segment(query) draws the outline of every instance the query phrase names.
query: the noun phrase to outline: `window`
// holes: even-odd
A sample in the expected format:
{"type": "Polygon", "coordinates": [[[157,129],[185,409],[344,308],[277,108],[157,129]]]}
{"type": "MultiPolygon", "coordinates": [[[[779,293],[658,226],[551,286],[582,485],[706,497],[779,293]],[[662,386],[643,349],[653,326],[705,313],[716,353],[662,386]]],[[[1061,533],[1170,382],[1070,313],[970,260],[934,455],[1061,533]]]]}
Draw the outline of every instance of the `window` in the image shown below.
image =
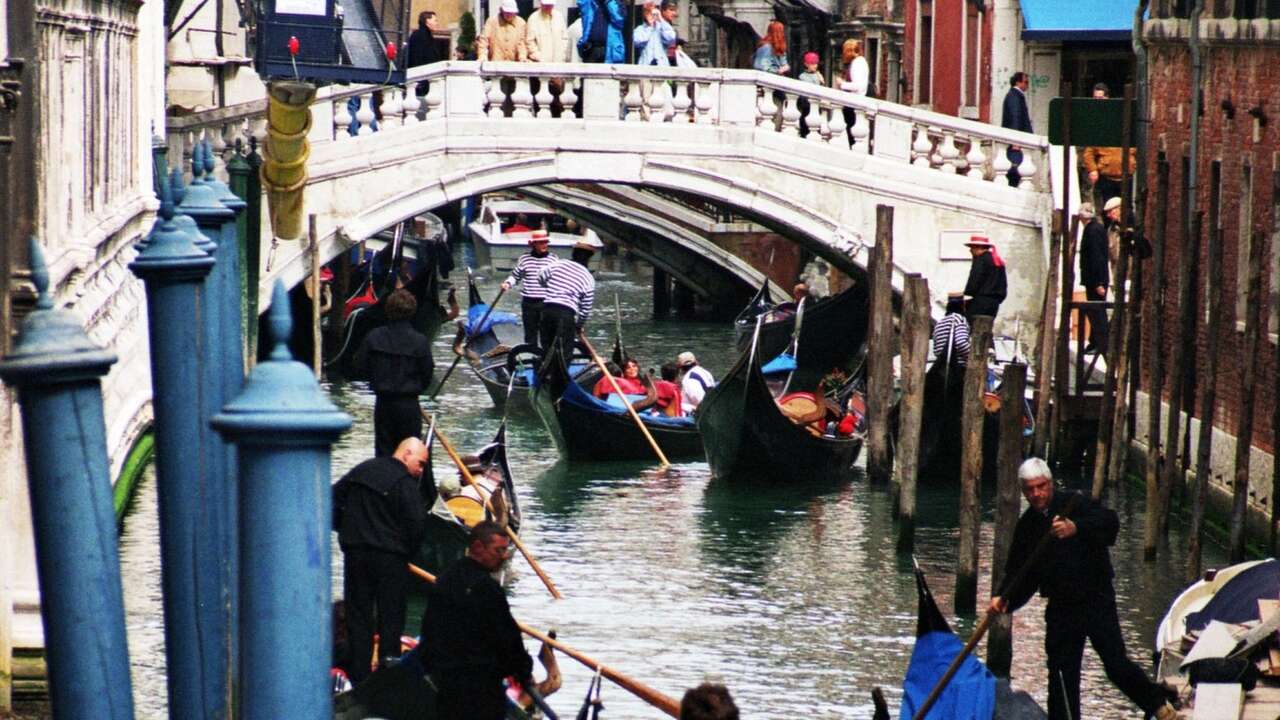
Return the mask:
{"type": "Polygon", "coordinates": [[[981,17],[975,3],[969,2],[966,6],[965,39],[964,55],[965,59],[963,105],[975,106],[979,104],[978,92],[979,56],[981,17]]]}
{"type": "Polygon", "coordinates": [[[920,0],[919,7],[919,33],[917,42],[919,50],[919,61],[917,67],[917,76],[918,90],[916,104],[927,104],[931,102],[932,48],[932,2],[928,0],[920,0]]]}
{"type": "Polygon", "coordinates": [[[1252,220],[1252,196],[1253,186],[1251,165],[1245,164],[1242,170],[1239,209],[1239,219],[1237,237],[1237,288],[1235,308],[1235,315],[1238,323],[1243,323],[1247,307],[1247,298],[1250,269],[1249,260],[1253,241],[1252,220]]]}

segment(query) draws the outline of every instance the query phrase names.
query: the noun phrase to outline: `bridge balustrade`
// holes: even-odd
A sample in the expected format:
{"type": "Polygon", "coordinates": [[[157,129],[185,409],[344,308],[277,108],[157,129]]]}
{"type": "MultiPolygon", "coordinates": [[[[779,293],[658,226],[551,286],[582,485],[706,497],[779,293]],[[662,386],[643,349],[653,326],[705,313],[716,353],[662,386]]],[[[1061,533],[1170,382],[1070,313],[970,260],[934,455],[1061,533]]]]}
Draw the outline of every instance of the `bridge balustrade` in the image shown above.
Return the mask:
{"type": "MultiPolygon", "coordinates": [[[[623,65],[449,62],[410,69],[405,86],[329,86],[320,90],[312,107],[311,143],[346,142],[355,138],[449,118],[499,122],[683,124],[748,127],[831,148],[832,163],[842,163],[841,157],[869,156],[915,168],[971,178],[976,182],[1004,183],[1010,168],[1008,150],[1022,150],[1020,189],[1031,192],[1049,192],[1047,138],[804,83],[752,70],[667,68],[623,65]]],[[[169,119],[168,128],[171,157],[189,156],[193,143],[208,136],[216,151],[225,151],[243,137],[252,148],[265,137],[265,99],[169,119]]]]}

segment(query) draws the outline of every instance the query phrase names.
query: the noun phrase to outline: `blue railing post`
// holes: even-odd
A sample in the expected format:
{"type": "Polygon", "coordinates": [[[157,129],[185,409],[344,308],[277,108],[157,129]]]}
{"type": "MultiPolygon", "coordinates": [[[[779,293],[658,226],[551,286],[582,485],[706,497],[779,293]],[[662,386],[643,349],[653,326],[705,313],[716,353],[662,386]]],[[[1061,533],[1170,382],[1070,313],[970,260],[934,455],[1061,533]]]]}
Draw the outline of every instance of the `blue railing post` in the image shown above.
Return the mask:
{"type": "Polygon", "coordinates": [[[237,445],[239,462],[240,582],[241,719],[246,720],[330,720],[333,714],[328,675],[332,652],[330,552],[331,512],[330,446],[352,422],[326,398],[308,367],[292,359],[287,345],[291,329],[289,300],[281,282],[274,287],[265,340],[273,348],[268,360],[255,365],[241,394],[213,419],[213,427],[237,445]]]}
{"type": "MultiPolygon", "coordinates": [[[[238,302],[238,289],[234,298],[224,298],[219,277],[222,264],[219,245],[223,224],[234,219],[234,213],[219,201],[214,190],[203,180],[204,149],[200,143],[193,148],[192,166],[193,182],[182,190],[180,173],[174,173],[175,198],[182,197],[176,211],[194,220],[196,245],[216,260],[203,284],[204,310],[200,324],[202,353],[199,382],[205,403],[199,408],[205,473],[199,480],[201,497],[195,564],[200,595],[197,605],[197,620],[203,642],[184,651],[199,655],[201,698],[182,697],[186,707],[175,707],[171,692],[170,716],[174,718],[220,718],[232,716],[235,668],[232,657],[235,627],[232,621],[235,586],[231,556],[236,548],[232,510],[234,459],[233,448],[209,428],[207,421],[231,397],[226,392],[223,319],[232,303],[238,302]]],[[[179,230],[190,227],[185,221],[177,223],[179,230]]]]}
{"type": "Polygon", "coordinates": [[[34,531],[51,704],[55,717],[131,720],[134,715],[111,484],[107,455],[100,379],[117,359],[114,354],[92,343],[75,317],[54,307],[47,269],[37,240],[30,239],[31,274],[39,295],[35,309],[24,321],[12,352],[0,364],[0,378],[18,389],[34,531]]]}
{"type": "Polygon", "coordinates": [[[216,586],[205,586],[203,576],[207,571],[199,565],[218,556],[217,538],[204,536],[202,515],[206,512],[209,471],[204,420],[212,414],[205,388],[201,381],[202,365],[212,361],[205,352],[204,315],[209,311],[204,282],[215,260],[196,246],[191,233],[180,229],[176,221],[172,189],[162,180],[160,217],[130,269],[146,283],[150,340],[151,372],[157,448],[157,479],[166,644],[167,675],[170,715],[175,718],[226,717],[225,683],[206,673],[204,659],[222,663],[226,653],[220,650],[230,633],[229,623],[201,610],[203,606],[217,606],[223,595],[216,586]]]}

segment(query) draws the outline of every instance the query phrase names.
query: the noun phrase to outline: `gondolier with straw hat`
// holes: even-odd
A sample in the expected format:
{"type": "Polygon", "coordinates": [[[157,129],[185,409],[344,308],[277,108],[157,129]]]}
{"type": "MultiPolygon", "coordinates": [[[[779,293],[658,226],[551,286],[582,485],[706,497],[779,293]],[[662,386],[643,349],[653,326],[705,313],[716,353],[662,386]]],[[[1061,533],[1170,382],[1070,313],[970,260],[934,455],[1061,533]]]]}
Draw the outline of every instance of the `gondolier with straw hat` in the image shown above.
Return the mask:
{"type": "Polygon", "coordinates": [[[595,251],[594,245],[580,240],[572,248],[571,261],[554,263],[542,269],[536,277],[536,283],[545,293],[540,326],[540,340],[543,351],[550,351],[553,342],[559,342],[566,358],[570,355],[578,330],[582,328],[590,315],[594,300],[595,281],[588,268],[589,262],[595,251]]]}
{"type": "Polygon", "coordinates": [[[558,262],[557,256],[549,250],[549,236],[546,230],[539,229],[532,232],[528,241],[530,251],[520,257],[510,274],[502,284],[502,290],[507,290],[519,283],[521,288],[521,308],[525,344],[538,345],[540,326],[546,292],[546,288],[537,283],[536,279],[541,271],[558,262]]]}
{"type": "Polygon", "coordinates": [[[987,237],[982,235],[973,235],[965,244],[970,250],[973,260],[964,293],[969,299],[967,303],[967,316],[971,324],[974,316],[983,315],[995,317],[1001,304],[1007,295],[1007,279],[1004,263],[996,251],[994,243],[987,237]]]}

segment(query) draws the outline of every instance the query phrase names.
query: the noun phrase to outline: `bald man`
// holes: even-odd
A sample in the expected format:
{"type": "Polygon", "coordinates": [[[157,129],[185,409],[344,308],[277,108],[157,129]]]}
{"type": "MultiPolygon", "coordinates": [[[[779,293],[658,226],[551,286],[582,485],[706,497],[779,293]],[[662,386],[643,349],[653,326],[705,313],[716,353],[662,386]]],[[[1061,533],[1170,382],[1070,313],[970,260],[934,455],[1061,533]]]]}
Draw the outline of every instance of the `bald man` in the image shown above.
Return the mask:
{"type": "Polygon", "coordinates": [[[419,487],[419,481],[429,460],[429,449],[419,438],[411,437],[401,441],[391,456],[367,460],[354,467],[333,486],[333,523],[344,557],[344,597],[346,601],[350,657],[339,660],[354,685],[362,681],[371,673],[375,609],[378,634],[381,639],[378,656],[380,667],[391,663],[400,657],[400,638],[404,628],[408,579],[407,562],[424,537],[427,509],[435,500],[435,487],[427,488],[428,498],[419,487]]]}

